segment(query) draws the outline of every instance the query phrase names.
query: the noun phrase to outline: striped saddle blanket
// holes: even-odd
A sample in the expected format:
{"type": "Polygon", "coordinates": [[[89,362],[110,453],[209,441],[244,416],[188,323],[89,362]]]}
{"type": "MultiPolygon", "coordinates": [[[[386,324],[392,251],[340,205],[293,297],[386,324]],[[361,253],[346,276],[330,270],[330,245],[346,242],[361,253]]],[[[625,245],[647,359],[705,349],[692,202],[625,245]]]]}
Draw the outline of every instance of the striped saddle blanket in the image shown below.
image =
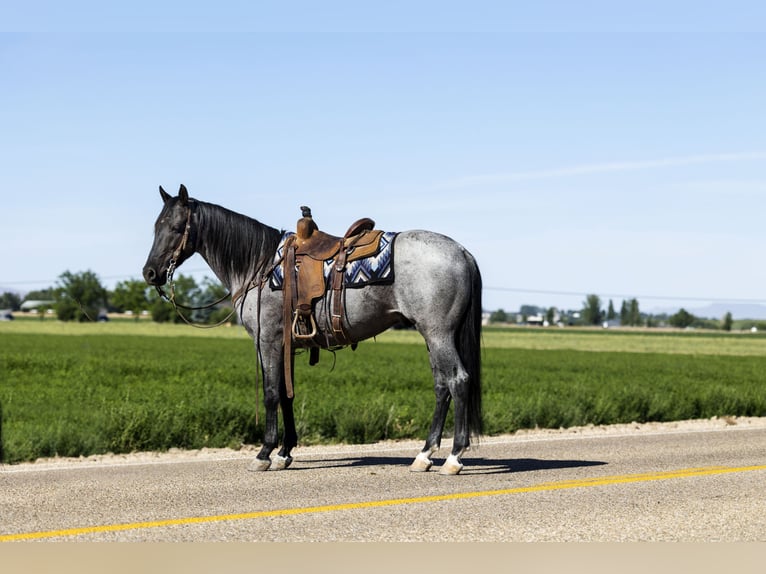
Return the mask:
{"type": "MultiPolygon", "coordinates": [[[[379,249],[374,255],[347,263],[344,278],[344,286],[350,288],[357,288],[372,284],[392,283],[394,279],[393,254],[393,243],[396,232],[384,232],[381,237],[379,249]]],[[[277,265],[271,275],[269,285],[274,290],[281,290],[284,282],[284,270],[282,265],[277,265]]],[[[294,232],[284,232],[275,256],[274,263],[278,263],[283,259],[285,241],[294,232]]],[[[334,264],[334,259],[324,260],[324,275],[326,284],[334,264]]]]}

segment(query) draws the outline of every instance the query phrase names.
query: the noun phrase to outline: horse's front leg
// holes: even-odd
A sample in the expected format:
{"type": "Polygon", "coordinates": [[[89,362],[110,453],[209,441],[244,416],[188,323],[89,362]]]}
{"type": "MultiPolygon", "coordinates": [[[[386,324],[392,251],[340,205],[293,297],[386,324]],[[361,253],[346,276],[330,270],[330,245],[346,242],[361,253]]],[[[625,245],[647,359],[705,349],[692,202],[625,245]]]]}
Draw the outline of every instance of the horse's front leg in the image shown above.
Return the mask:
{"type": "Polygon", "coordinates": [[[264,402],[266,410],[266,415],[263,446],[253,462],[249,467],[250,471],[281,470],[288,468],[292,462],[291,451],[297,444],[297,436],[293,408],[293,398],[288,397],[285,383],[284,372],[281,360],[276,360],[273,368],[264,368],[264,402]],[[278,411],[281,406],[284,430],[281,450],[272,459],[271,455],[278,445],[278,411]]]}
{"type": "MultiPolygon", "coordinates": [[[[271,454],[278,445],[278,413],[280,402],[280,396],[284,391],[284,371],[281,358],[281,349],[270,349],[271,353],[265,350],[261,357],[262,363],[264,404],[266,413],[263,444],[261,449],[247,470],[254,471],[267,471],[272,465],[271,454]]],[[[287,467],[282,462],[278,461],[277,466],[287,467]]]]}
{"type": "Polygon", "coordinates": [[[283,434],[282,447],[279,452],[274,458],[272,468],[274,470],[283,470],[290,466],[293,460],[290,454],[291,450],[297,445],[297,433],[295,423],[293,408],[293,398],[287,396],[287,392],[283,376],[280,386],[280,402],[283,418],[284,433],[283,434]]]}
{"type": "Polygon", "coordinates": [[[270,385],[265,376],[264,381],[264,405],[266,410],[263,446],[247,470],[254,471],[267,471],[271,466],[272,462],[270,457],[272,452],[278,445],[278,416],[279,398],[277,385],[270,385]]]}

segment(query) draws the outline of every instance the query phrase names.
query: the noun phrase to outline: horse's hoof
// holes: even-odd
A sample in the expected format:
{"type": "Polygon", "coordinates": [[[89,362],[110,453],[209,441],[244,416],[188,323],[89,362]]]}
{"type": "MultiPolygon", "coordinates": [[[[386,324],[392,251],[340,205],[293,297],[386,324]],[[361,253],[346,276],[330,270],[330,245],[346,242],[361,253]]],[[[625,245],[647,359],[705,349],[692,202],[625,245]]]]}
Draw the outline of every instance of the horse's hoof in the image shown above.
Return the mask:
{"type": "Polygon", "coordinates": [[[427,453],[422,452],[417,455],[410,467],[410,472],[425,472],[429,471],[433,464],[427,453]]]}
{"type": "Polygon", "coordinates": [[[272,470],[283,470],[287,468],[292,464],[293,458],[289,456],[288,457],[284,457],[277,455],[274,458],[272,466],[272,470]]]}
{"type": "Polygon", "coordinates": [[[456,475],[460,473],[463,468],[463,465],[458,458],[454,455],[450,454],[441,468],[440,467],[439,474],[442,475],[456,475]]]}
{"type": "Polygon", "coordinates": [[[263,459],[255,458],[252,462],[248,468],[248,471],[255,472],[261,472],[266,471],[270,468],[271,464],[271,459],[263,459]]]}

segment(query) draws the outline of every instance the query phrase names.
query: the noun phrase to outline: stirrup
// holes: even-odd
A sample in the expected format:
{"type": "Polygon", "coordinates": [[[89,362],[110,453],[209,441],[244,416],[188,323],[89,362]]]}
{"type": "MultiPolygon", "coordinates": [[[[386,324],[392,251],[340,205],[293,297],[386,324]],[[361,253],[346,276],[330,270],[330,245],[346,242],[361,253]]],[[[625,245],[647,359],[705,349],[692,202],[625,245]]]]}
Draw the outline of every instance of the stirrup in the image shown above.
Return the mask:
{"type": "Polygon", "coordinates": [[[303,340],[312,339],[316,336],[317,332],[317,326],[313,314],[309,315],[311,331],[309,334],[303,334],[299,333],[298,327],[298,323],[300,316],[297,312],[294,315],[294,319],[291,327],[293,338],[303,340]]]}

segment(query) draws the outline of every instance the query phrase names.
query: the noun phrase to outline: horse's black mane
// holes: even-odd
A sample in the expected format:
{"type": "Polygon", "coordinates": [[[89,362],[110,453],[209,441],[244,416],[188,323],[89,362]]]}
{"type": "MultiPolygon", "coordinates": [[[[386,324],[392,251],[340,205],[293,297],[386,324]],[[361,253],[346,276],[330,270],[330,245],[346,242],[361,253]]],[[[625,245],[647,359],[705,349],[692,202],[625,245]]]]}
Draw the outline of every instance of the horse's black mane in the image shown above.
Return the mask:
{"type": "Polygon", "coordinates": [[[229,287],[235,278],[252,279],[271,264],[282,234],[280,230],[267,226],[252,218],[211,203],[196,201],[198,221],[198,249],[203,246],[209,266],[219,273],[219,279],[229,287]]]}

